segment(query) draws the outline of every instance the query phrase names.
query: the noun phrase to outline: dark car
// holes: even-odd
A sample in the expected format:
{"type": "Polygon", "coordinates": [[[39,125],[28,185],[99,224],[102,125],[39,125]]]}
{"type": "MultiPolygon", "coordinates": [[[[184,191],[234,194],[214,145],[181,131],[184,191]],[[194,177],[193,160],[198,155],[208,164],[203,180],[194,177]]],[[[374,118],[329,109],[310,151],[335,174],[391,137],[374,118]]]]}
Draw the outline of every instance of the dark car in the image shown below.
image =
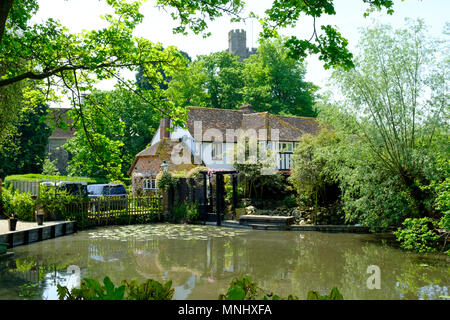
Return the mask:
{"type": "Polygon", "coordinates": [[[120,184],[91,184],[93,185],[88,185],[87,188],[89,198],[109,197],[120,198],[127,198],[127,194],[126,190],[124,186],[120,184]]]}
{"type": "Polygon", "coordinates": [[[88,195],[87,183],[85,182],[61,182],[56,184],[56,188],[59,190],[63,190],[73,195],[83,197],[87,197],[88,195]]]}
{"type": "Polygon", "coordinates": [[[95,184],[87,186],[88,196],[91,199],[97,201],[90,201],[91,211],[116,210],[122,210],[127,208],[128,204],[127,199],[128,195],[124,186],[120,184],[95,184]]]}

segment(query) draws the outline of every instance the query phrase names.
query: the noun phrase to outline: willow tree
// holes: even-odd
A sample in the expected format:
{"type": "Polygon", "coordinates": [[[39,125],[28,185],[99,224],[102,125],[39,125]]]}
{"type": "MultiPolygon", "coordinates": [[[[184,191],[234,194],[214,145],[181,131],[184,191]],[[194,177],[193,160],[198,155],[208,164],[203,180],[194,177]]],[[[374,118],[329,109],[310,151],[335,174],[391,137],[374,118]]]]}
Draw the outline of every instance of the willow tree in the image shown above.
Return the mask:
{"type": "Polygon", "coordinates": [[[359,46],[360,54],[354,59],[355,67],[352,71],[336,71],[333,76],[345,97],[344,104],[349,112],[354,115],[355,132],[368,149],[367,153],[376,163],[376,167],[392,179],[396,179],[407,191],[415,203],[415,212],[420,215],[425,215],[427,210],[425,201],[427,197],[423,187],[428,184],[430,179],[427,171],[433,164],[433,158],[439,153],[449,155],[448,131],[449,127],[449,82],[450,66],[448,52],[445,48],[445,42],[434,40],[428,36],[423,21],[408,21],[408,29],[393,30],[390,26],[382,25],[364,32],[359,46]]]}

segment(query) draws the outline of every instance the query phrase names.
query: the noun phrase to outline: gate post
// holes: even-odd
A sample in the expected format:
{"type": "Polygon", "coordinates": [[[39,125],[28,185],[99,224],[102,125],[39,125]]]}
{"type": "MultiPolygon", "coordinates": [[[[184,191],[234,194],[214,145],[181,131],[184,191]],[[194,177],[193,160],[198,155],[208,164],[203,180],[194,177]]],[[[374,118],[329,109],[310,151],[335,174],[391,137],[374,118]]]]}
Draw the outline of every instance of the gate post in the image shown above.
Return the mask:
{"type": "Polygon", "coordinates": [[[216,207],[217,221],[217,225],[220,226],[221,224],[221,216],[223,212],[224,208],[224,178],[223,174],[217,173],[216,176],[216,207]]]}

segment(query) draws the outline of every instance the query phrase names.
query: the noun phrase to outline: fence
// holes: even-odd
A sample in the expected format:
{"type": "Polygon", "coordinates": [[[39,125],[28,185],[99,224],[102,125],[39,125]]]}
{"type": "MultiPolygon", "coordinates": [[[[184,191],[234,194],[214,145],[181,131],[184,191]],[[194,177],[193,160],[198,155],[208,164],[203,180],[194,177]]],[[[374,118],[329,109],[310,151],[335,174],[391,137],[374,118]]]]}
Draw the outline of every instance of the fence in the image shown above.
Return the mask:
{"type": "Polygon", "coordinates": [[[65,214],[66,218],[77,221],[78,227],[82,228],[94,226],[114,225],[153,222],[161,221],[162,209],[162,197],[158,192],[144,197],[135,197],[114,199],[110,198],[103,198],[91,199],[87,201],[83,201],[73,202],[67,205],[65,209],[65,214]]]}
{"type": "Polygon", "coordinates": [[[29,193],[35,196],[39,196],[40,192],[40,188],[42,187],[42,183],[51,183],[54,185],[61,182],[83,182],[87,183],[89,180],[88,178],[84,177],[52,176],[46,176],[37,179],[28,181],[24,180],[12,180],[5,182],[5,186],[11,186],[15,189],[23,193],[29,193]]]}

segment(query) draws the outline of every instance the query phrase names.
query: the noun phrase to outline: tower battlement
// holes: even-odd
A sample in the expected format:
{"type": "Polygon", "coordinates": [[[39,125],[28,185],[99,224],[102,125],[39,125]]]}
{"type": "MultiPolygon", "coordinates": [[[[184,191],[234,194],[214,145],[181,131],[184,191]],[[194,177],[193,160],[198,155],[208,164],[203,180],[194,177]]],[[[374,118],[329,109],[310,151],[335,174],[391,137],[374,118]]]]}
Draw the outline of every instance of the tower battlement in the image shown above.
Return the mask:
{"type": "Polygon", "coordinates": [[[228,32],[228,49],[227,51],[235,55],[240,57],[241,60],[248,58],[251,55],[256,53],[256,49],[252,48],[252,49],[247,48],[246,39],[246,31],[243,29],[234,29],[228,32]]]}

